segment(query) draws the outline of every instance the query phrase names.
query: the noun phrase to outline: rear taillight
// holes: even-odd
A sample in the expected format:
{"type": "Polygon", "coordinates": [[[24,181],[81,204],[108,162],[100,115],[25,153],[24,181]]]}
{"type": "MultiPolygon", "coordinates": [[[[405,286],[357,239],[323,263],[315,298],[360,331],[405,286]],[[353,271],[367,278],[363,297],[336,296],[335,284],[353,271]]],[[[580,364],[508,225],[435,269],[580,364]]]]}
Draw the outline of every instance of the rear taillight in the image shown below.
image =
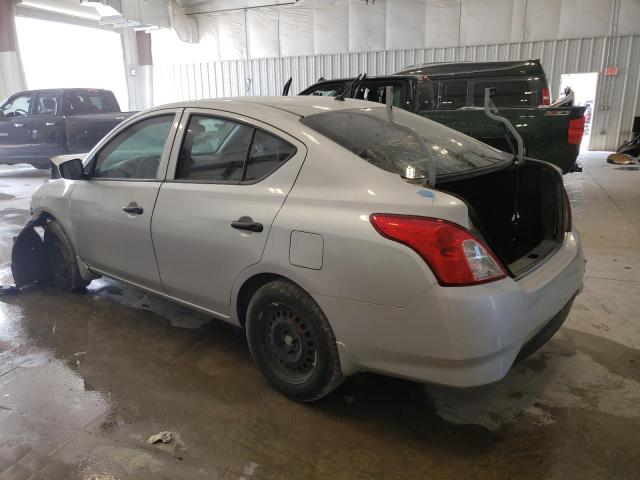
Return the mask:
{"type": "Polygon", "coordinates": [[[490,282],[506,277],[506,272],[487,246],[461,226],[444,220],[425,217],[387,214],[374,214],[369,217],[372,224],[380,234],[389,239],[407,245],[422,257],[431,269],[441,285],[452,286],[472,285],[490,282]]]}
{"type": "Polygon", "coordinates": [[[541,95],[542,105],[550,105],[550,96],[549,89],[547,88],[543,88],[541,92],[541,95]]]}
{"type": "Polygon", "coordinates": [[[583,136],[584,131],[585,119],[583,115],[581,117],[569,120],[568,136],[567,140],[569,144],[579,145],[581,141],[583,136]]]}
{"type": "Polygon", "coordinates": [[[565,232],[572,232],[572,212],[570,202],[566,188],[563,187],[564,199],[565,206],[564,213],[564,218],[565,232]]]}

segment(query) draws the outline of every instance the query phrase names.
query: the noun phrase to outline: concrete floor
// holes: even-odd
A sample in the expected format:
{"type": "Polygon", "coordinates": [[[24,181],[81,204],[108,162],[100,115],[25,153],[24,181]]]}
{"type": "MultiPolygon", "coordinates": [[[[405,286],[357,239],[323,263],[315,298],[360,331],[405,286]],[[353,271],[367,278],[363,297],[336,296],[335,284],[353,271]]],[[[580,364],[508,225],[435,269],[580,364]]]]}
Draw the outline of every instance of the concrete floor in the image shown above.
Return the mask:
{"type": "MultiPolygon", "coordinates": [[[[0,300],[0,479],[191,479],[350,479],[539,478],[613,479],[640,478],[640,172],[605,164],[603,154],[586,154],[584,173],[565,176],[574,210],[574,221],[582,233],[588,259],[586,285],[564,327],[540,352],[512,370],[501,383],[471,390],[452,390],[370,375],[353,376],[335,393],[315,405],[294,404],[270,389],[253,366],[242,331],[111,281],[94,281],[86,294],[65,294],[48,287],[0,300]],[[149,446],[146,437],[163,430],[175,432],[173,443],[149,446]]],[[[38,170],[0,169],[0,283],[8,283],[11,239],[28,218],[28,196],[45,178],[38,170]]]]}

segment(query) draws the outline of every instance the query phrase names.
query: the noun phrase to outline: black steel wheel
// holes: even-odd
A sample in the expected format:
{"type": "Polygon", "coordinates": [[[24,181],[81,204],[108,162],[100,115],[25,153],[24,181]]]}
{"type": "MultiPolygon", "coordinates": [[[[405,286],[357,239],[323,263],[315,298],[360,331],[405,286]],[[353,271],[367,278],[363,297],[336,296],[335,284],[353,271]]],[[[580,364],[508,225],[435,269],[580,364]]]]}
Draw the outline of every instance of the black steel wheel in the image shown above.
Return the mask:
{"type": "Polygon", "coordinates": [[[247,314],[247,336],[252,355],[255,362],[269,382],[281,392],[297,400],[304,401],[314,401],[328,394],[343,381],[334,334],[326,318],[314,300],[298,286],[286,280],[276,280],[265,285],[256,292],[250,302],[247,314]]]}

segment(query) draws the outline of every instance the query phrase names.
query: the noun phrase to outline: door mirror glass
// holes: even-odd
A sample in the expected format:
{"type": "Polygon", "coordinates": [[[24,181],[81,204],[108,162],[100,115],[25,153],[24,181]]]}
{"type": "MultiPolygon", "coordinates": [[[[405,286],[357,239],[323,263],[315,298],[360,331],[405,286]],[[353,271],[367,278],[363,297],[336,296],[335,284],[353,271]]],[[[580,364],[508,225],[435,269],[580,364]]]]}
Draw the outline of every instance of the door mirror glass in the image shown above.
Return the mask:
{"type": "Polygon", "coordinates": [[[72,180],[79,180],[84,179],[84,170],[82,160],[78,158],[74,159],[68,160],[58,166],[60,177],[65,179],[72,180]]]}

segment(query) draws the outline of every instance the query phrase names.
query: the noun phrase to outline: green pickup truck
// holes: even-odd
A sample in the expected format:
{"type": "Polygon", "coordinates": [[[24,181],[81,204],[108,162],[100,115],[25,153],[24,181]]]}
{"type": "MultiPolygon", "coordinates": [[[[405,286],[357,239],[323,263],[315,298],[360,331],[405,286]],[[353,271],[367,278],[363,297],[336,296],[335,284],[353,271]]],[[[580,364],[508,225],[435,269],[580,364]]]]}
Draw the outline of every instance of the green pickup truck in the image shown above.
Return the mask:
{"type": "Polygon", "coordinates": [[[387,86],[393,87],[393,105],[424,116],[505,151],[513,151],[515,142],[506,132],[503,125],[491,119],[485,114],[483,106],[485,88],[493,88],[492,102],[499,108],[499,114],[509,120],[523,138],[525,156],[541,159],[556,165],[565,173],[575,169],[584,127],[584,107],[561,106],[556,108],[550,102],[549,90],[544,72],[538,60],[515,62],[467,62],[432,64],[411,67],[390,76],[367,77],[354,83],[354,79],[321,80],[301,92],[300,95],[336,96],[342,94],[351,97],[385,103],[385,90],[387,86]]]}

